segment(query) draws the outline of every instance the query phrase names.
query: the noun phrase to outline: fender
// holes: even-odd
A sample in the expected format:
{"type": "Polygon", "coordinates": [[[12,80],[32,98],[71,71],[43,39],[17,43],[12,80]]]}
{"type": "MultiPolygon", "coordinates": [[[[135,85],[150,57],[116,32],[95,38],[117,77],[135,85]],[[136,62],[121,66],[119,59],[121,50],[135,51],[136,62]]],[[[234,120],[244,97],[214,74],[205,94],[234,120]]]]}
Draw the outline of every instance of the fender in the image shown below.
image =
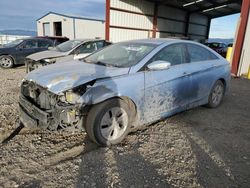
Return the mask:
{"type": "Polygon", "coordinates": [[[122,96],[116,91],[113,91],[113,90],[102,85],[101,85],[94,87],[90,88],[86,91],[84,95],[83,94],[77,102],[78,103],[87,105],[91,105],[99,103],[104,101],[110,98],[122,96]]]}

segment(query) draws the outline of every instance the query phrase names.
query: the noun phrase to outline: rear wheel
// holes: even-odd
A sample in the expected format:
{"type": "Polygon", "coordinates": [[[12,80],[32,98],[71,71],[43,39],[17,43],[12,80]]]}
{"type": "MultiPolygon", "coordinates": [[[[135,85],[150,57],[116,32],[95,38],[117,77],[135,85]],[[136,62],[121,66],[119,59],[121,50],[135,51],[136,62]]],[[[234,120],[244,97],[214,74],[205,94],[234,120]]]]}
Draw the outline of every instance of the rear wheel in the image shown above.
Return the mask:
{"type": "Polygon", "coordinates": [[[14,60],[12,59],[13,58],[7,55],[4,55],[0,57],[0,66],[3,68],[7,69],[8,68],[12,68],[14,65],[14,60]]]}
{"type": "Polygon", "coordinates": [[[214,85],[210,93],[208,102],[207,106],[211,108],[215,108],[219,106],[223,98],[224,94],[225,87],[224,86],[223,82],[220,80],[218,80],[214,85]]]}
{"type": "Polygon", "coordinates": [[[123,100],[119,99],[111,99],[106,101],[105,101],[92,107],[88,114],[87,120],[85,125],[86,131],[90,139],[98,144],[103,146],[107,146],[120,143],[126,136],[128,134],[131,122],[131,110],[128,106],[123,100]]]}

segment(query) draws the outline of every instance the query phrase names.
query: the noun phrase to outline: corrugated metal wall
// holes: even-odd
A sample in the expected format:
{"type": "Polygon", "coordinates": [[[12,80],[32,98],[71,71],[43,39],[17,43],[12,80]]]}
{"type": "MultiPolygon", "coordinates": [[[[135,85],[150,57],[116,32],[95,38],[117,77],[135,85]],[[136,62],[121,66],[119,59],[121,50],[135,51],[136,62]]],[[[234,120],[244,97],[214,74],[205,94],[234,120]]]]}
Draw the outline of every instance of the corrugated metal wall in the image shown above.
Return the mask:
{"type": "Polygon", "coordinates": [[[117,42],[125,40],[133,39],[150,38],[154,36],[158,38],[173,37],[188,37],[194,40],[203,40],[207,38],[208,30],[210,24],[209,20],[206,16],[199,14],[191,14],[189,18],[186,12],[180,9],[175,8],[164,5],[158,4],[156,9],[155,3],[143,0],[110,0],[110,10],[109,35],[109,39],[114,42],[117,42]],[[189,21],[189,24],[186,22],[189,21]]]}
{"type": "Polygon", "coordinates": [[[185,17],[186,13],[184,11],[170,7],[163,5],[159,5],[158,11],[157,26],[157,30],[159,31],[157,35],[161,38],[164,37],[168,37],[170,36],[175,37],[184,36],[185,28],[185,17]]]}
{"type": "Polygon", "coordinates": [[[209,27],[209,21],[208,17],[205,16],[200,14],[191,14],[190,16],[188,34],[189,35],[191,39],[204,39],[204,37],[206,37],[208,31],[207,31],[209,27]]]}
{"type": "Polygon", "coordinates": [[[140,3],[143,1],[135,0],[111,0],[110,3],[110,40],[114,42],[119,42],[119,41],[135,39],[147,38],[152,37],[152,28],[153,16],[149,16],[149,15],[153,15],[154,9],[154,4],[150,2],[148,2],[140,3]],[[131,13],[131,11],[134,12],[139,13],[137,14],[131,13]]]}
{"type": "Polygon", "coordinates": [[[149,17],[141,15],[132,14],[130,13],[113,10],[111,10],[112,19],[110,21],[110,25],[113,26],[117,26],[134,28],[145,29],[151,30],[152,28],[153,17],[149,17]]]}
{"type": "Polygon", "coordinates": [[[111,0],[110,2],[110,6],[113,7],[121,9],[128,10],[135,12],[146,14],[150,14],[153,15],[154,11],[153,6],[154,4],[150,2],[146,1],[142,3],[143,0],[111,0]]]}

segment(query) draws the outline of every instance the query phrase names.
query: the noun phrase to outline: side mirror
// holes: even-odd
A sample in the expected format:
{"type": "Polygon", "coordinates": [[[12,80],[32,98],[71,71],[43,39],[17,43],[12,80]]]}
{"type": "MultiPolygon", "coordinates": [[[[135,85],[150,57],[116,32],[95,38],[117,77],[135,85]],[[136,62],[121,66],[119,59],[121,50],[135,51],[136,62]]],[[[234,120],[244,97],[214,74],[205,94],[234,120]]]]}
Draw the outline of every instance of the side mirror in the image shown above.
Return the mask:
{"type": "Polygon", "coordinates": [[[170,62],[158,60],[156,61],[155,61],[149,64],[147,67],[149,70],[165,70],[170,68],[171,64],[170,62]]]}

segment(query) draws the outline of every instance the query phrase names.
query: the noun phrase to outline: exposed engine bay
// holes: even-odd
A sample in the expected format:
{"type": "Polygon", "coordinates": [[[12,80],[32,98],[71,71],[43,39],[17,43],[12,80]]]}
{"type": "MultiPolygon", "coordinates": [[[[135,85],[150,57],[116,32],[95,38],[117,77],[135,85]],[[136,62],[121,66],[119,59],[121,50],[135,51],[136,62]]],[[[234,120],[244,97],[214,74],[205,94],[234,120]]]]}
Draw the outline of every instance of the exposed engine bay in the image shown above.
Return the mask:
{"type": "Polygon", "coordinates": [[[83,125],[82,121],[84,114],[81,110],[82,104],[76,104],[76,100],[86,91],[86,86],[81,86],[74,89],[61,94],[62,95],[57,95],[49,91],[45,88],[39,86],[31,81],[24,81],[21,86],[20,106],[21,120],[28,127],[34,127],[34,126],[54,131],[54,130],[69,129],[79,130],[83,129],[83,125]]]}

